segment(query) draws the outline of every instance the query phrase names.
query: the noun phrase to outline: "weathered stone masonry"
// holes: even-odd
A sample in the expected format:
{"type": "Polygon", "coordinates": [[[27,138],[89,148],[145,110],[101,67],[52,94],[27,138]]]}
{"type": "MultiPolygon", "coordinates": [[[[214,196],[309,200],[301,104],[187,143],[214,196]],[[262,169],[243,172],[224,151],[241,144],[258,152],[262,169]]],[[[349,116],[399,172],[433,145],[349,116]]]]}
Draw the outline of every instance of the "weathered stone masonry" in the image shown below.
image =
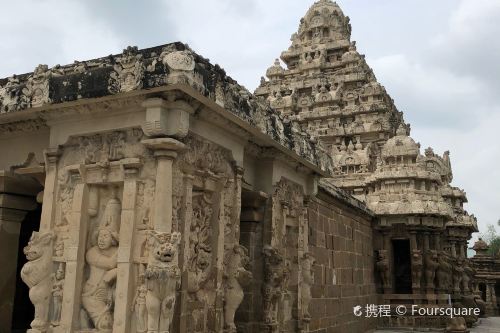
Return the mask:
{"type": "Polygon", "coordinates": [[[354,317],[353,306],[371,304],[418,304],[424,307],[445,306],[450,297],[454,306],[479,306],[486,315],[498,313],[498,260],[485,254],[485,243],[476,243],[477,257],[466,259],[467,241],[477,229],[476,218],[465,211],[466,193],[453,185],[449,152],[439,156],[430,147],[421,155],[420,146],[409,135],[411,129],[350,38],[351,25],[337,4],[323,0],[314,3],[301,21],[288,50],[274,63],[254,95],[183,43],[174,43],[141,50],[130,46],[120,54],[51,68],[42,64],[31,73],[0,79],[0,293],[0,333],[29,329],[30,333],[61,332],[226,332],[269,333],[300,332],[364,332],[379,327],[424,327],[463,331],[478,319],[473,316],[450,321],[437,317],[394,316],[378,319],[354,317]],[[19,244],[21,236],[33,233],[28,244],[19,244]],[[41,210],[40,220],[27,212],[41,210]]]}

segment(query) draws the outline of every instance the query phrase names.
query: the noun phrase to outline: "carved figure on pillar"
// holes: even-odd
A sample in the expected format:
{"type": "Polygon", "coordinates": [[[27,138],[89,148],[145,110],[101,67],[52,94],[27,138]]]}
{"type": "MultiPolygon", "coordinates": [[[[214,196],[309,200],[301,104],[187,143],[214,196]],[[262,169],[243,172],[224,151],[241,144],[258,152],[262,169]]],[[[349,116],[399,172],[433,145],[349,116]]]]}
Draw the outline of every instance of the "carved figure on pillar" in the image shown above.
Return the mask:
{"type": "Polygon", "coordinates": [[[52,289],[52,304],[51,325],[55,326],[59,325],[60,318],[62,305],[63,291],[65,274],[64,265],[63,263],[60,263],[56,272],[54,278],[52,289]]]}
{"type": "Polygon", "coordinates": [[[227,258],[227,262],[225,264],[225,270],[224,277],[226,281],[224,299],[224,327],[226,332],[232,333],[236,333],[236,326],[234,322],[235,312],[243,300],[244,294],[242,287],[248,285],[252,278],[252,273],[245,268],[249,260],[248,251],[243,245],[236,244],[227,258]]]}
{"type": "Polygon", "coordinates": [[[438,288],[439,288],[441,292],[447,292],[450,290],[451,286],[452,267],[449,261],[447,254],[444,251],[440,253],[438,260],[438,267],[436,272],[438,284],[438,288]]]}
{"type": "Polygon", "coordinates": [[[462,290],[465,295],[467,295],[471,293],[471,289],[472,289],[470,285],[472,280],[474,276],[474,271],[471,267],[468,259],[466,259],[465,258],[463,267],[462,284],[462,290]]]}
{"type": "Polygon", "coordinates": [[[149,242],[152,249],[147,268],[145,272],[145,278],[147,290],[146,299],[146,307],[148,315],[147,323],[148,333],[166,333],[170,332],[170,327],[173,317],[176,300],[176,296],[177,291],[180,287],[181,276],[178,264],[178,252],[180,241],[180,233],[176,232],[171,234],[164,232],[151,231],[149,235],[149,242]]]}
{"type": "Polygon", "coordinates": [[[38,333],[46,332],[48,325],[49,306],[48,301],[50,299],[52,279],[52,242],[54,237],[52,232],[40,233],[34,231],[28,244],[23,250],[28,261],[21,270],[21,277],[24,283],[26,283],[30,289],[29,292],[29,297],[34,306],[35,310],[34,319],[31,323],[31,329],[27,332],[38,333]]]}
{"type": "Polygon", "coordinates": [[[423,260],[421,251],[417,249],[413,249],[412,252],[411,271],[412,269],[412,287],[416,289],[419,289],[421,285],[421,281],[423,264],[423,260]]]}
{"type": "Polygon", "coordinates": [[[426,287],[429,289],[433,289],[435,286],[434,281],[436,273],[437,267],[439,266],[437,252],[434,250],[428,250],[425,255],[425,271],[426,287]]]}
{"type": "Polygon", "coordinates": [[[102,330],[111,330],[113,323],[113,316],[111,312],[113,301],[113,285],[116,279],[117,269],[117,260],[118,234],[105,227],[98,230],[97,245],[90,248],[86,254],[86,261],[90,268],[89,278],[85,283],[83,287],[82,300],[82,304],[89,316],[95,328],[102,330]]]}
{"type": "Polygon", "coordinates": [[[453,281],[453,292],[456,293],[460,293],[461,290],[460,287],[464,271],[464,268],[462,267],[463,263],[463,259],[458,259],[455,265],[453,265],[453,273],[452,277],[453,281]]]}
{"type": "Polygon", "coordinates": [[[114,285],[117,275],[118,226],[119,227],[121,212],[121,205],[116,196],[113,189],[113,196],[106,204],[103,215],[97,230],[97,243],[86,252],[86,261],[89,267],[89,276],[83,287],[82,300],[83,307],[90,318],[94,327],[99,330],[110,331],[113,326],[113,315],[112,310],[114,303],[114,285]]]}
{"type": "Polygon", "coordinates": [[[311,292],[311,288],[314,283],[314,275],[313,266],[315,261],[311,254],[305,253],[301,261],[301,276],[299,282],[299,286],[301,297],[302,306],[301,307],[301,320],[305,322],[310,322],[311,316],[309,310],[309,305],[312,298],[311,292]]]}
{"type": "Polygon", "coordinates": [[[377,271],[379,272],[382,284],[384,289],[389,288],[390,288],[389,267],[389,260],[387,250],[379,250],[378,253],[378,257],[376,265],[377,271]]]}
{"type": "Polygon", "coordinates": [[[139,333],[143,333],[147,331],[147,315],[146,302],[147,288],[145,283],[145,279],[144,266],[140,264],[138,287],[132,303],[132,307],[131,312],[135,312],[136,320],[136,331],[139,333]]]}
{"type": "Polygon", "coordinates": [[[264,260],[264,283],[262,293],[263,291],[264,311],[264,323],[269,326],[274,326],[278,324],[278,310],[279,302],[282,296],[282,292],[284,280],[287,274],[284,259],[280,253],[271,246],[268,245],[263,248],[264,260]]]}

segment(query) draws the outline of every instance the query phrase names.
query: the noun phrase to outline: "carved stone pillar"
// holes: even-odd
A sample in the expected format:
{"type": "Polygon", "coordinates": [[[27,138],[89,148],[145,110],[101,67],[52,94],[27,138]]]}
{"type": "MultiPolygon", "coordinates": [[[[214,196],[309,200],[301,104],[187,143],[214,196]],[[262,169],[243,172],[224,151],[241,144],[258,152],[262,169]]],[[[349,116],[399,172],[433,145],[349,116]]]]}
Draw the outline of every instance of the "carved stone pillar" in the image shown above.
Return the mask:
{"type": "Polygon", "coordinates": [[[437,232],[433,234],[434,238],[434,248],[438,253],[442,250],[441,249],[440,234],[441,233],[437,232]]]}
{"type": "Polygon", "coordinates": [[[142,143],[152,150],[157,160],[156,181],[154,207],[153,215],[154,229],[157,231],[171,233],[172,229],[172,171],[173,160],[177,157],[177,152],[185,147],[185,145],[179,141],[171,138],[144,139],[142,143]]]}
{"type": "Polygon", "coordinates": [[[55,191],[57,183],[57,162],[60,155],[60,150],[56,148],[53,148],[45,150],[45,183],[43,195],[43,203],[41,216],[40,223],[40,232],[52,230],[54,221],[55,209],[56,202],[55,195],[55,191]]]}
{"type": "Polygon", "coordinates": [[[191,223],[193,212],[192,195],[193,181],[194,177],[190,174],[184,174],[184,192],[183,199],[184,215],[182,219],[183,223],[181,232],[184,237],[184,242],[179,257],[179,266],[182,267],[181,276],[181,285],[184,286],[181,292],[180,299],[180,319],[179,328],[180,332],[187,332],[188,328],[187,320],[190,318],[190,313],[188,313],[188,302],[189,298],[187,290],[185,287],[188,286],[188,275],[187,264],[189,257],[189,247],[190,243],[186,236],[190,234],[191,223]]]}
{"type": "Polygon", "coordinates": [[[486,285],[485,283],[486,291],[486,300],[485,298],[486,303],[492,304],[491,291],[491,284],[487,283],[486,285]]]}
{"type": "MultiPolygon", "coordinates": [[[[54,329],[54,332],[72,332],[73,329],[80,326],[80,314],[82,287],[84,283],[83,269],[85,264],[85,260],[86,240],[89,216],[88,213],[88,204],[89,190],[88,185],[83,182],[81,173],[76,170],[70,170],[69,180],[74,186],[73,199],[69,221],[69,238],[65,247],[66,267],[63,300],[63,304],[61,313],[60,326],[54,329]]],[[[47,191],[44,197],[44,201],[47,194],[47,191]]]]}
{"type": "Polygon", "coordinates": [[[430,250],[430,249],[429,233],[424,231],[423,235],[423,247],[424,253],[430,250]]]}
{"type": "Polygon", "coordinates": [[[246,247],[249,251],[250,265],[250,269],[254,278],[250,284],[244,287],[245,300],[237,310],[236,319],[241,318],[245,318],[244,323],[237,323],[242,326],[243,331],[254,332],[260,332],[258,328],[262,319],[263,314],[262,303],[262,283],[264,274],[263,269],[264,264],[262,255],[264,214],[268,196],[266,193],[257,191],[243,191],[241,197],[240,232],[240,244],[246,247]]]}
{"type": "Polygon", "coordinates": [[[495,290],[495,283],[491,283],[490,285],[489,283],[491,293],[491,297],[492,307],[495,309],[499,308],[498,307],[497,302],[497,298],[495,290]]]}
{"type": "Polygon", "coordinates": [[[410,250],[412,251],[418,249],[417,241],[417,237],[416,236],[417,232],[415,230],[411,230],[410,232],[409,230],[410,236],[410,250]]]}
{"type": "Polygon", "coordinates": [[[131,307],[131,301],[133,297],[132,268],[133,270],[133,250],[132,246],[135,228],[135,211],[137,195],[137,176],[141,165],[138,159],[130,159],[123,162],[124,174],[124,179],[120,231],[119,238],[120,240],[117,257],[117,274],[116,293],[113,332],[120,333],[130,332],[130,326],[129,311],[131,307]]]}
{"type": "Polygon", "coordinates": [[[450,241],[451,247],[451,254],[453,258],[456,258],[457,256],[456,245],[456,241],[450,241]]]}
{"type": "Polygon", "coordinates": [[[462,241],[460,242],[459,243],[459,255],[461,258],[465,258],[466,257],[466,253],[463,245],[463,241],[462,241]]]}

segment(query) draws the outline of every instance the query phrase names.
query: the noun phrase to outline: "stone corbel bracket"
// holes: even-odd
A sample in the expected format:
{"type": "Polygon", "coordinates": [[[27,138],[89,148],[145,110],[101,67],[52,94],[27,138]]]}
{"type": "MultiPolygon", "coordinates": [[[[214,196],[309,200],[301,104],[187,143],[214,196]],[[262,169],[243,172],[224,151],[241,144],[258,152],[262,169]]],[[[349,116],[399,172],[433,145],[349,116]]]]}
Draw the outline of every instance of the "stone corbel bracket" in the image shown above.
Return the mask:
{"type": "Polygon", "coordinates": [[[173,101],[167,101],[161,98],[149,98],[142,103],[142,105],[146,110],[146,120],[142,127],[145,134],[150,137],[155,137],[166,136],[178,138],[183,138],[188,134],[189,126],[189,116],[194,113],[194,108],[186,102],[181,100],[173,101]]]}

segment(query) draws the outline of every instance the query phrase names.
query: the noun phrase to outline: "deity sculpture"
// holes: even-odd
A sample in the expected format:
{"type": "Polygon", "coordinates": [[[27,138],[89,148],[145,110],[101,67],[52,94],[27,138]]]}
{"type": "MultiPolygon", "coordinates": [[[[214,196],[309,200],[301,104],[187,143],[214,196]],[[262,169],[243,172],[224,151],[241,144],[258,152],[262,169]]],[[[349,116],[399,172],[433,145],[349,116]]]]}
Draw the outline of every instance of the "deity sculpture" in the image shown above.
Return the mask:
{"type": "Polygon", "coordinates": [[[52,289],[52,309],[51,324],[54,326],[60,325],[59,324],[61,313],[62,303],[65,273],[64,264],[60,263],[58,268],[55,274],[52,289]]]}
{"type": "Polygon", "coordinates": [[[104,227],[98,230],[97,245],[90,248],[86,254],[86,261],[90,268],[89,277],[83,287],[82,300],[82,304],[92,321],[94,327],[100,330],[111,330],[113,323],[113,316],[111,311],[113,302],[113,292],[112,287],[116,279],[117,271],[117,254],[118,236],[108,228],[104,227]]]}
{"type": "Polygon", "coordinates": [[[26,283],[30,289],[29,292],[29,297],[35,308],[34,320],[31,322],[32,332],[45,332],[48,325],[49,306],[47,301],[50,297],[51,293],[52,273],[52,242],[54,237],[52,232],[40,233],[34,231],[27,246],[23,250],[28,261],[21,270],[21,277],[24,283],[26,283]]]}
{"type": "Polygon", "coordinates": [[[147,313],[146,302],[147,288],[145,283],[145,279],[144,272],[139,273],[139,286],[136,291],[134,299],[132,303],[132,307],[131,311],[135,312],[136,318],[136,333],[142,333],[147,332],[147,313]]]}
{"type": "Polygon", "coordinates": [[[227,257],[227,261],[225,264],[225,270],[224,277],[226,282],[225,286],[224,303],[224,322],[225,330],[229,333],[236,333],[236,326],[234,322],[234,317],[237,309],[243,300],[244,294],[242,286],[248,285],[252,278],[252,273],[245,268],[249,260],[248,255],[248,250],[244,247],[238,244],[235,244],[231,252],[227,257]]]}
{"type": "Polygon", "coordinates": [[[82,304],[96,329],[101,330],[108,331],[112,329],[113,323],[114,284],[117,276],[117,264],[118,234],[121,212],[121,205],[116,196],[116,191],[114,188],[112,197],[107,202],[100,222],[97,231],[97,244],[90,248],[86,253],[86,261],[89,267],[89,276],[83,287],[82,298],[82,304]]]}

